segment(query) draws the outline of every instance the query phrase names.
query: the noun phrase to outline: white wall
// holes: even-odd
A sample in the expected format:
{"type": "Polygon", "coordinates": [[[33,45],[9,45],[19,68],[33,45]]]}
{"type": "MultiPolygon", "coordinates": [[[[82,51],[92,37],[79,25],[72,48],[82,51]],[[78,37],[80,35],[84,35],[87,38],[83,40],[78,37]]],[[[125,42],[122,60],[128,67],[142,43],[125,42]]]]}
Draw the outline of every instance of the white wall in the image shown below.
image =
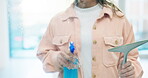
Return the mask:
{"type": "Polygon", "coordinates": [[[7,21],[8,23],[7,18],[7,0],[0,0],[0,69],[5,67],[7,65],[9,58],[9,42],[8,33],[9,35],[8,30],[8,25],[7,21]]]}

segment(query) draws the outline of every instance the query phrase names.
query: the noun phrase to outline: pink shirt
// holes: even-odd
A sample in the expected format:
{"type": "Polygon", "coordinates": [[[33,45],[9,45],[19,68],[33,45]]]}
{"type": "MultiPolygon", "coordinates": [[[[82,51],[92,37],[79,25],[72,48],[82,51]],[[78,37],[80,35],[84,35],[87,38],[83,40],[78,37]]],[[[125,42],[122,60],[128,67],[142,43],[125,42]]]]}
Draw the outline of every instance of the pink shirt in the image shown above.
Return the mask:
{"type": "MultiPolygon", "coordinates": [[[[103,7],[103,10],[102,10],[100,15],[96,21],[92,29],[92,38],[93,42],[92,47],[92,78],[119,78],[118,71],[118,67],[122,58],[123,54],[119,53],[108,52],[108,49],[118,46],[134,42],[134,35],[132,26],[128,21],[124,15],[124,14],[118,11],[117,10],[115,15],[110,7],[103,7]],[[121,17],[118,16],[123,16],[121,17]]],[[[62,51],[66,51],[68,50],[69,42],[72,41],[75,43],[76,50],[75,51],[78,55],[80,57],[81,46],[80,31],[80,22],[77,17],[74,10],[74,4],[72,4],[67,10],[62,13],[60,13],[54,17],[52,19],[50,22],[48,27],[39,45],[37,54],[38,58],[42,61],[45,72],[60,72],[59,77],[59,78],[63,78],[62,74],[63,72],[62,70],[57,67],[59,67],[56,62],[56,55],[62,51]]],[[[132,63],[135,68],[135,78],[141,78],[143,73],[143,71],[138,61],[137,60],[139,54],[137,49],[135,49],[130,52],[128,56],[128,60],[132,62],[132,63]]],[[[83,78],[83,70],[80,66],[79,71],[79,78],[83,78]]]]}

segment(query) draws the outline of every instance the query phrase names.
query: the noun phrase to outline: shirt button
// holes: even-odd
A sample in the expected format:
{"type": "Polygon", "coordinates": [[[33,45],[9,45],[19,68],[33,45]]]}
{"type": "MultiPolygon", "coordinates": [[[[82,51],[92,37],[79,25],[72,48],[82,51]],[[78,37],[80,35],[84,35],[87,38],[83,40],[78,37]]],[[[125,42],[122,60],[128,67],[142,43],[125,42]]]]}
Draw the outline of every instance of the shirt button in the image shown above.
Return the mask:
{"type": "Polygon", "coordinates": [[[96,61],[96,58],[94,57],[91,59],[94,61],[96,61]]]}
{"type": "Polygon", "coordinates": [[[96,30],[96,26],[94,24],[93,29],[96,30]]]}
{"type": "Polygon", "coordinates": [[[118,40],[115,40],[115,44],[118,45],[118,40]]]}
{"type": "Polygon", "coordinates": [[[95,40],[94,39],[93,44],[97,44],[97,41],[95,40]]]}
{"type": "Polygon", "coordinates": [[[92,78],[96,78],[96,75],[94,74],[92,74],[92,78]]]}

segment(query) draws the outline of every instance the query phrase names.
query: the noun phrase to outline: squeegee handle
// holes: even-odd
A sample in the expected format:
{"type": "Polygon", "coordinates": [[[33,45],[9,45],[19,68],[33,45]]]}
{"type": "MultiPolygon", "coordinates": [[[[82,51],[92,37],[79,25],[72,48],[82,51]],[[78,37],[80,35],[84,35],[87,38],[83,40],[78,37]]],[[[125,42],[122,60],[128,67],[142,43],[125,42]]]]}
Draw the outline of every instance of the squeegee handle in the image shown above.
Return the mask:
{"type": "Polygon", "coordinates": [[[125,51],[123,60],[122,65],[126,64],[127,60],[128,52],[126,52],[125,51]]]}

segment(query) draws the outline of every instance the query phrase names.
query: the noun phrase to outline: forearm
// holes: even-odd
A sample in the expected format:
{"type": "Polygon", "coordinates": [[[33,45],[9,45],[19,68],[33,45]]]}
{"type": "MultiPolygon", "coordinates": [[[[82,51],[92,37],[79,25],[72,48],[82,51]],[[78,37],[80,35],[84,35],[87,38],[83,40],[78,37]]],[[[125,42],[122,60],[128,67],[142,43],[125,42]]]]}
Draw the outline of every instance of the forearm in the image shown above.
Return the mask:
{"type": "Polygon", "coordinates": [[[61,71],[61,68],[57,61],[57,57],[60,52],[61,51],[47,51],[49,52],[44,53],[46,52],[39,52],[37,53],[37,57],[42,61],[43,65],[43,67],[44,71],[48,73],[49,72],[57,72],[61,71]]]}
{"type": "MultiPolygon", "coordinates": [[[[134,66],[135,72],[135,78],[142,78],[143,72],[142,68],[138,60],[137,60],[139,55],[138,52],[138,50],[136,49],[132,51],[135,53],[133,56],[131,56],[129,54],[128,60],[131,61],[133,66],[134,66]]],[[[131,53],[132,53],[132,52],[131,51],[131,53]]]]}

